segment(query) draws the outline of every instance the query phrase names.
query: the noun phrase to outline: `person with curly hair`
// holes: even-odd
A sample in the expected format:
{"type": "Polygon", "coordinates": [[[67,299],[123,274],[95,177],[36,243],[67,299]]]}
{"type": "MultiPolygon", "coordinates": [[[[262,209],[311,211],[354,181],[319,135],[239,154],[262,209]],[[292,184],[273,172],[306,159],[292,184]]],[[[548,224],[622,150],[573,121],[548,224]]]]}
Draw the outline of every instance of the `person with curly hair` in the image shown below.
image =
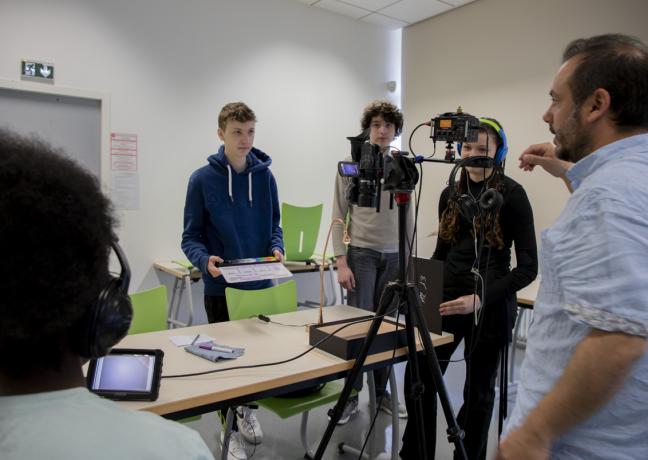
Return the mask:
{"type": "Polygon", "coordinates": [[[111,245],[115,244],[114,221],[111,203],[102,193],[97,179],[72,161],[39,140],[22,137],[0,127],[0,252],[3,258],[0,270],[0,448],[3,460],[19,460],[35,458],[70,459],[136,459],[149,458],[172,459],[212,459],[212,455],[197,432],[151,413],[128,411],[88,391],[82,369],[87,354],[89,329],[87,320],[109,282],[109,257],[111,245]]]}
{"type": "MultiPolygon", "coordinates": [[[[380,196],[381,204],[380,213],[374,207],[362,207],[348,202],[346,192],[351,183],[349,178],[336,175],[334,193],[332,218],[348,221],[348,229],[351,236],[351,243],[347,248],[343,242],[343,232],[341,226],[333,226],[333,245],[337,269],[338,281],[347,291],[347,304],[356,307],[375,312],[378,306],[381,294],[387,282],[395,280],[398,274],[398,209],[395,205],[390,209],[390,193],[383,191],[380,196]]],[[[403,125],[403,115],[397,107],[388,101],[377,100],[372,102],[365,108],[361,120],[361,127],[368,135],[370,143],[379,146],[382,155],[393,155],[390,146],[394,139],[401,134],[403,125]]],[[[377,399],[380,403],[381,410],[391,413],[391,396],[385,390],[387,379],[387,370],[383,368],[373,372],[377,399]]],[[[358,411],[358,401],[356,396],[348,400],[338,424],[346,424],[358,411]]],[[[362,388],[362,375],[354,387],[359,392],[362,388]]],[[[404,419],[407,415],[403,406],[399,411],[399,416],[404,419]]],[[[411,219],[407,228],[412,229],[413,213],[409,213],[411,219]]]]}
{"type": "MultiPolygon", "coordinates": [[[[504,174],[504,162],[507,148],[504,131],[497,120],[481,117],[477,142],[462,143],[459,150],[462,157],[487,156],[494,158],[494,168],[468,166],[462,169],[454,191],[448,186],[442,192],[439,203],[439,233],[433,258],[444,262],[444,279],[443,302],[440,306],[443,330],[454,335],[454,342],[435,349],[442,372],[445,372],[452,354],[463,340],[465,363],[467,368],[463,394],[464,401],[457,418],[458,424],[465,432],[464,444],[469,459],[485,459],[487,440],[494,403],[496,376],[502,352],[510,341],[517,311],[516,292],[533,281],[537,273],[537,251],[532,208],[522,186],[504,174]],[[466,200],[477,206],[484,193],[500,193],[503,199],[501,207],[472,213],[465,205],[466,200]],[[514,244],[517,264],[511,269],[511,249],[514,244]]],[[[425,359],[419,359],[419,368],[425,388],[423,395],[423,413],[426,432],[426,451],[429,458],[434,458],[436,440],[437,396],[433,378],[425,359]]],[[[416,427],[408,423],[404,433],[401,457],[405,459],[421,459],[417,440],[416,427]]],[[[406,403],[408,411],[414,411],[414,403],[410,394],[409,368],[405,375],[406,403]]]]}

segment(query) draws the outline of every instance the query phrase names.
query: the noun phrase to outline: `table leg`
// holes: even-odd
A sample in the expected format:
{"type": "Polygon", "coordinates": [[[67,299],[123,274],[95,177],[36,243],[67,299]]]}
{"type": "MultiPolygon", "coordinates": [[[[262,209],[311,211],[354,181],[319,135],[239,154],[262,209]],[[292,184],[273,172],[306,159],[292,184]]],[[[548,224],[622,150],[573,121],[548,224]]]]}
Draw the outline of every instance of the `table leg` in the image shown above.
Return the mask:
{"type": "Polygon", "coordinates": [[[191,327],[193,320],[193,303],[192,296],[191,281],[191,277],[189,273],[184,277],[185,283],[185,288],[187,293],[188,301],[188,305],[189,315],[188,320],[186,325],[191,327]]]}
{"type": "Polygon", "coordinates": [[[168,314],[168,318],[167,322],[168,324],[168,328],[171,329],[175,327],[176,323],[177,315],[177,311],[179,307],[179,301],[177,306],[176,302],[178,299],[178,293],[180,282],[180,278],[175,278],[174,281],[173,290],[170,302],[169,303],[168,314]]]}

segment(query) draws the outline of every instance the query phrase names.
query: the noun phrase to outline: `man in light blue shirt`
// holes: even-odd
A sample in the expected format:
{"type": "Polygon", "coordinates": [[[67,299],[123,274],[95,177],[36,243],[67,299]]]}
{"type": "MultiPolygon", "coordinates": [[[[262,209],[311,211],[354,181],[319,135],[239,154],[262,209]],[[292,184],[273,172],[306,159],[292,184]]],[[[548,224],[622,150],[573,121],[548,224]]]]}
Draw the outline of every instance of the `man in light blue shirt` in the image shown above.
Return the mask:
{"type": "Polygon", "coordinates": [[[648,300],[648,92],[648,48],[635,38],[614,34],[573,41],[565,50],[562,66],[555,77],[550,94],[553,101],[543,118],[555,136],[553,144],[532,145],[521,155],[521,167],[528,170],[539,164],[553,174],[564,178],[573,193],[555,224],[542,233],[540,266],[542,275],[515,407],[511,415],[498,455],[498,459],[631,459],[648,458],[648,300]],[[565,161],[576,163],[567,170],[565,161]]]}

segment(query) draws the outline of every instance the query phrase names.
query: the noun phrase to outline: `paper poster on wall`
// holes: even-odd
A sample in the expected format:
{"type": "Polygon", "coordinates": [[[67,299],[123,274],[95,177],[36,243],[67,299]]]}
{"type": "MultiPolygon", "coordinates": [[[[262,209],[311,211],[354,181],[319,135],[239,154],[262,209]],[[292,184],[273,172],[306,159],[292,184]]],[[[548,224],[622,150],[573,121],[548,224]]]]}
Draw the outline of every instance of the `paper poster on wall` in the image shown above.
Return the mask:
{"type": "Polygon", "coordinates": [[[110,153],[112,180],[112,198],[115,208],[119,210],[138,210],[140,193],[139,188],[138,157],[138,138],[137,134],[125,133],[117,133],[111,133],[110,153]]]}
{"type": "Polygon", "coordinates": [[[114,205],[117,210],[138,210],[140,205],[139,202],[139,174],[137,173],[112,171],[112,198],[114,205]]]}
{"type": "Polygon", "coordinates": [[[111,155],[111,171],[125,171],[136,172],[138,164],[138,141],[137,134],[117,133],[112,132],[111,135],[111,143],[110,147],[111,155]]]}
{"type": "Polygon", "coordinates": [[[118,210],[138,210],[140,205],[139,202],[139,173],[112,171],[112,198],[114,206],[118,210]]]}

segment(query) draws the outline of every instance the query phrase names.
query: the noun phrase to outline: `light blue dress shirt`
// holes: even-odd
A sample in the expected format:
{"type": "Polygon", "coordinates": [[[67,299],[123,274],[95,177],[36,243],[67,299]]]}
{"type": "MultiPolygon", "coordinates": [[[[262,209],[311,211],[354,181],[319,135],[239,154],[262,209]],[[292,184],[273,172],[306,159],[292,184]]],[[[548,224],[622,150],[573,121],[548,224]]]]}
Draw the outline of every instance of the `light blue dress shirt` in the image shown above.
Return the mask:
{"type": "MultiPolygon", "coordinates": [[[[528,414],[551,389],[562,374],[580,341],[593,329],[623,332],[644,337],[648,336],[648,133],[627,138],[602,147],[577,163],[567,172],[574,191],[554,225],[542,232],[540,263],[542,278],[534,309],[534,317],[529,332],[525,359],[522,366],[517,400],[507,426],[507,432],[520,425],[528,414]]],[[[648,459],[648,354],[644,354],[613,398],[591,417],[567,431],[553,445],[551,459],[648,459]]],[[[613,357],[615,350],[608,350],[613,357]]]]}

